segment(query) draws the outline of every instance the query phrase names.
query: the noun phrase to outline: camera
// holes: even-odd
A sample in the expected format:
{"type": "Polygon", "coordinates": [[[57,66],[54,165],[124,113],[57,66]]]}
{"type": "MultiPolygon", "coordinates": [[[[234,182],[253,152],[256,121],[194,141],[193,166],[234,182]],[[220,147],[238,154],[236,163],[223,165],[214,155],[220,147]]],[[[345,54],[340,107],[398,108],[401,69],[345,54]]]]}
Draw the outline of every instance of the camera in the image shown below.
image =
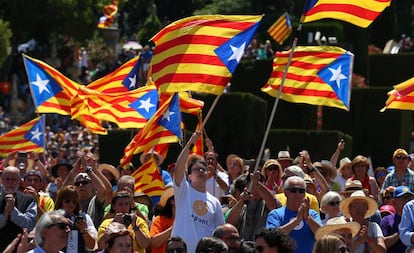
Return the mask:
{"type": "Polygon", "coordinates": [[[77,221],[84,220],[84,217],[80,215],[76,215],[78,216],[75,216],[75,224],[77,221]]]}
{"type": "Polygon", "coordinates": [[[123,223],[127,228],[132,222],[132,216],[129,214],[125,214],[123,217],[123,223]]]}
{"type": "Polygon", "coordinates": [[[17,167],[21,170],[25,169],[27,164],[27,152],[21,151],[20,150],[17,154],[16,163],[17,167]]]}

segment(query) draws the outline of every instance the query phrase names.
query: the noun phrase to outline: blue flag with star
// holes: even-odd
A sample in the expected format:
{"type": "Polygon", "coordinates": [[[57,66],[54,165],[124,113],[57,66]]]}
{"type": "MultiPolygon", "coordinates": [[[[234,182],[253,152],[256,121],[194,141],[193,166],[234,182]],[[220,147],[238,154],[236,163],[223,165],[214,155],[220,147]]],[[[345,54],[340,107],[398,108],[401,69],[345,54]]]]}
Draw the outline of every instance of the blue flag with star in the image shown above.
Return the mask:
{"type": "Polygon", "coordinates": [[[234,72],[244,53],[251,41],[260,23],[261,22],[257,22],[248,29],[241,32],[214,50],[214,51],[220,59],[227,67],[230,73],[234,73],[234,72]]]}
{"type": "Polygon", "coordinates": [[[347,52],[337,58],[332,62],[318,72],[318,76],[324,81],[331,86],[334,91],[340,100],[344,103],[347,108],[349,108],[350,100],[350,96],[351,90],[350,83],[352,76],[352,71],[353,55],[349,52],[347,52]]]}
{"type": "Polygon", "coordinates": [[[132,90],[138,88],[138,84],[140,83],[139,75],[139,71],[141,63],[141,58],[139,58],[137,62],[136,62],[134,66],[122,82],[122,85],[129,90],[132,90]]]}
{"type": "Polygon", "coordinates": [[[44,137],[45,121],[44,116],[41,116],[34,119],[4,134],[0,136],[0,156],[5,157],[14,152],[20,151],[24,151],[28,152],[31,151],[39,153],[44,152],[45,148],[45,135],[44,137]]]}
{"type": "Polygon", "coordinates": [[[129,106],[135,110],[143,116],[147,120],[151,118],[158,109],[158,92],[156,89],[152,89],[141,97],[130,104],[129,106]]]}
{"type": "Polygon", "coordinates": [[[159,121],[158,124],[166,128],[180,139],[182,138],[181,123],[181,113],[180,109],[178,93],[175,93],[170,103],[169,107],[168,107],[159,121]]]}
{"type": "Polygon", "coordinates": [[[61,86],[57,83],[55,79],[42,68],[34,62],[27,58],[24,58],[29,81],[30,85],[33,95],[34,102],[36,107],[42,104],[62,91],[61,86]]]}

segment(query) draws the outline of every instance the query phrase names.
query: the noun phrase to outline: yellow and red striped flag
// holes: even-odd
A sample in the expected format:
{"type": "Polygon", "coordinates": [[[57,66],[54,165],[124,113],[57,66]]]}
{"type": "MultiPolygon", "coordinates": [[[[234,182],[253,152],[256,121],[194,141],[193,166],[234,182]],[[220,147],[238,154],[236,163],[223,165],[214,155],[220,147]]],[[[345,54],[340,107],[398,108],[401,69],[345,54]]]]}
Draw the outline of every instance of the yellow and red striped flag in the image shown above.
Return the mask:
{"type": "Polygon", "coordinates": [[[230,80],[232,74],[237,66],[256,31],[262,16],[224,15],[206,15],[204,16],[193,16],[179,20],[168,25],[155,35],[151,40],[155,43],[155,47],[152,62],[152,77],[155,84],[161,92],[193,91],[218,95],[222,94],[230,80]]]}
{"type": "Polygon", "coordinates": [[[86,87],[81,87],[78,94],[74,97],[72,105],[72,118],[79,114],[90,114],[100,120],[104,120],[115,123],[121,128],[142,128],[158,109],[158,92],[155,86],[144,86],[130,91],[115,93],[109,93],[97,92],[86,87]]]}
{"type": "MultiPolygon", "coordinates": [[[[315,105],[321,105],[340,108],[341,109],[349,110],[350,97],[351,91],[351,81],[353,61],[353,54],[339,47],[323,46],[300,46],[295,49],[290,66],[288,70],[280,98],[286,101],[296,103],[303,103],[315,105]]],[[[273,63],[273,70],[267,83],[261,90],[273,96],[276,96],[280,86],[287,62],[289,57],[290,51],[285,51],[276,53],[273,63]]]]}
{"type": "Polygon", "coordinates": [[[292,31],[292,27],[290,19],[288,13],[286,12],[280,17],[276,21],[267,31],[272,38],[281,45],[282,45],[285,40],[289,37],[292,31]]]}
{"type": "Polygon", "coordinates": [[[394,86],[394,89],[388,92],[388,99],[387,99],[385,107],[380,110],[382,112],[388,109],[412,110],[414,110],[414,77],[394,86]]]}
{"type": "MultiPolygon", "coordinates": [[[[72,115],[73,106],[72,105],[74,97],[78,95],[81,85],[69,79],[54,68],[43,62],[30,57],[26,55],[23,55],[24,62],[33,99],[37,113],[55,113],[65,115],[72,115]]],[[[82,115],[80,114],[72,118],[77,120],[92,132],[98,134],[107,134],[107,130],[102,127],[100,121],[85,110],[82,115]]]]}
{"type": "MultiPolygon", "coordinates": [[[[204,139],[203,134],[202,134],[194,145],[192,149],[192,154],[196,154],[204,157],[204,139]]],[[[196,128],[196,131],[202,131],[202,117],[201,112],[197,115],[198,121],[196,128]]]]}
{"type": "Polygon", "coordinates": [[[161,196],[165,189],[165,185],[162,178],[161,174],[158,168],[154,157],[152,155],[149,160],[140,166],[137,170],[133,172],[131,176],[135,177],[135,192],[143,192],[151,197],[156,196],[161,196]]]}
{"type": "Polygon", "coordinates": [[[7,157],[10,153],[18,151],[33,151],[39,153],[44,152],[45,142],[44,132],[45,126],[45,120],[43,115],[34,119],[0,136],[0,156],[7,157]]]}
{"type": "Polygon", "coordinates": [[[340,20],[351,23],[357,26],[364,28],[368,27],[381,13],[386,7],[390,6],[391,0],[348,0],[344,1],[332,0],[306,0],[305,7],[302,16],[302,22],[305,23],[327,18],[340,20]]]}
{"type": "Polygon", "coordinates": [[[70,115],[71,111],[71,99],[77,92],[79,85],[62,74],[54,68],[43,62],[30,57],[26,55],[23,55],[25,66],[32,95],[37,113],[56,113],[64,115],[70,115]]]}
{"type": "Polygon", "coordinates": [[[114,71],[108,74],[103,77],[88,84],[87,88],[97,91],[105,93],[114,93],[125,92],[139,88],[138,87],[139,79],[140,55],[131,59],[119,67],[114,71]]]}
{"type": "Polygon", "coordinates": [[[162,103],[157,111],[147,123],[134,137],[124,150],[124,155],[121,159],[120,163],[120,167],[126,167],[132,159],[133,155],[150,149],[157,145],[165,143],[171,143],[180,141],[182,137],[181,124],[181,114],[179,106],[178,95],[179,94],[175,93],[162,103]]]}

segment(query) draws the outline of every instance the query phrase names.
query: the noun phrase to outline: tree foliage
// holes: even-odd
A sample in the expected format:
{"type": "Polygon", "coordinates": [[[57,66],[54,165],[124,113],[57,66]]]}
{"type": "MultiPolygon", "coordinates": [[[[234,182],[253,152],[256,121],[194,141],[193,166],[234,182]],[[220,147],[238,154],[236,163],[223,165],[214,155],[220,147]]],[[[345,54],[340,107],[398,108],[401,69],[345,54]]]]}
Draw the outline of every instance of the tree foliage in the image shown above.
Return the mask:
{"type": "Polygon", "coordinates": [[[10,46],[10,39],[12,35],[12,33],[10,29],[9,28],[9,23],[4,21],[0,19],[0,68],[8,55],[8,49],[10,46]]]}

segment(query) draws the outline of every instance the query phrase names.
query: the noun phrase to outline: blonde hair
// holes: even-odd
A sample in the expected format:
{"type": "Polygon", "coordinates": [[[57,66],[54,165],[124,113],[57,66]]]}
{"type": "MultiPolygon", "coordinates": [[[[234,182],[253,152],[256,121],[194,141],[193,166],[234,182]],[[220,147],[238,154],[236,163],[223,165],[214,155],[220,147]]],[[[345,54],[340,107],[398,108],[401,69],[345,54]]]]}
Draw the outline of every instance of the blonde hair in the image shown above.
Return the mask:
{"type": "Polygon", "coordinates": [[[316,241],[312,252],[315,253],[331,253],[338,252],[338,248],[341,242],[344,244],[346,244],[345,240],[341,235],[337,234],[330,234],[324,236],[316,241]]]}

